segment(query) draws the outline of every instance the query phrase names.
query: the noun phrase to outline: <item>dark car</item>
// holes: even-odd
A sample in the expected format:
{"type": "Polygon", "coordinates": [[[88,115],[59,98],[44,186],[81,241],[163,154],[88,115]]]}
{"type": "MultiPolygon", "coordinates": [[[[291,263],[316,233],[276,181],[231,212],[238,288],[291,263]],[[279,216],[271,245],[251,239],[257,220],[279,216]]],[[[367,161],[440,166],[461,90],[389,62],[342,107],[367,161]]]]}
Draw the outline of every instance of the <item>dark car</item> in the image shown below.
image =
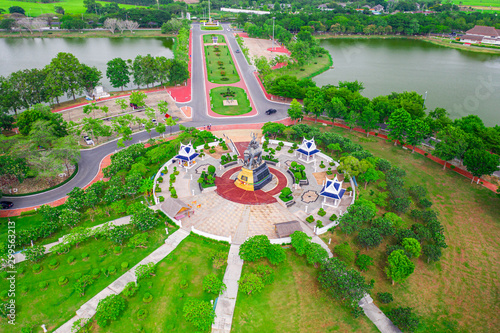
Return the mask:
{"type": "Polygon", "coordinates": [[[240,50],[238,49],[237,48],[235,52],[237,53],[240,53],[240,50]]]}
{"type": "Polygon", "coordinates": [[[13,202],[7,201],[0,201],[0,207],[3,209],[8,209],[13,207],[14,206],[13,202]]]}
{"type": "Polygon", "coordinates": [[[268,116],[269,115],[276,113],[278,111],[275,109],[269,109],[265,112],[268,116]]]}

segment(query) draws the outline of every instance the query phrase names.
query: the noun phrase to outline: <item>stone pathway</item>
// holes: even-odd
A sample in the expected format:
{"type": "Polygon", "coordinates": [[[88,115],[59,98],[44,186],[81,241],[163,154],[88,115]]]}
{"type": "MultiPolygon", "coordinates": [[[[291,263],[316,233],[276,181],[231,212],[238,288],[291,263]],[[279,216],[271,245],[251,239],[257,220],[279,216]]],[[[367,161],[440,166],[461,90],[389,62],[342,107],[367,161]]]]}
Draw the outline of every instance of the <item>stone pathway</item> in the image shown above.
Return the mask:
{"type": "Polygon", "coordinates": [[[363,308],[365,314],[375,325],[382,333],[402,333],[402,331],[392,323],[390,319],[386,317],[386,316],[373,302],[373,300],[370,295],[366,295],[363,299],[360,300],[359,304],[361,308],[363,308]]]}
{"type": "Polygon", "coordinates": [[[173,233],[166,239],[165,244],[161,246],[141,261],[99,293],[84,304],[76,311],[76,315],[74,317],[54,331],[56,333],[71,333],[71,329],[75,321],[84,318],[92,318],[95,314],[99,301],[110,295],[121,293],[125,287],[127,283],[136,281],[135,272],[137,266],[146,264],[152,262],[156,264],[163,259],[175,249],[190,233],[182,229],[179,229],[173,233]]]}
{"type": "Polygon", "coordinates": [[[215,311],[216,316],[212,328],[212,333],[230,333],[231,329],[233,316],[238,292],[238,282],[240,278],[243,265],[243,261],[239,256],[239,245],[232,244],[228,256],[228,263],[223,280],[227,288],[218,299],[215,311]]]}

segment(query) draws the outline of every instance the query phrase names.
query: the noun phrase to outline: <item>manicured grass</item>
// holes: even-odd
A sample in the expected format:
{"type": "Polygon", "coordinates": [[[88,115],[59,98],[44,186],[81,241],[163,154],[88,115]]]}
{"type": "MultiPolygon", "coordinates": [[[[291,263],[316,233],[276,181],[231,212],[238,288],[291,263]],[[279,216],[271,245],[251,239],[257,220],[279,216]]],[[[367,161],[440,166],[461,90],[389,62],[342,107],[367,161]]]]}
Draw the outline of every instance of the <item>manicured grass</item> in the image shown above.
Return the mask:
{"type": "MultiPolygon", "coordinates": [[[[460,2],[460,6],[470,6],[489,7],[489,6],[496,7],[500,7],[500,2],[497,0],[461,0],[460,2]]],[[[442,2],[445,3],[445,1],[442,2]]]]}
{"type": "Polygon", "coordinates": [[[219,52],[215,52],[216,48],[210,45],[211,46],[205,46],[205,53],[207,70],[208,76],[208,80],[213,83],[223,84],[227,84],[239,82],[240,80],[239,76],[227,46],[223,45],[218,46],[219,52]],[[219,61],[223,63],[219,66],[219,61]],[[226,75],[222,75],[224,71],[226,75]]]}
{"type": "Polygon", "coordinates": [[[223,30],[223,27],[221,26],[210,26],[206,27],[202,25],[200,28],[202,29],[200,30],[206,30],[206,31],[210,30],[215,31],[219,30],[223,30]]]}
{"type": "MultiPolygon", "coordinates": [[[[328,233],[321,236],[327,242],[332,239],[330,248],[345,240],[349,240],[354,249],[369,255],[375,259],[375,267],[371,267],[365,275],[369,281],[372,277],[376,281],[372,296],[379,292],[391,292],[396,300],[387,307],[374,300],[384,310],[398,306],[411,306],[421,317],[423,322],[418,332],[490,332],[500,325],[497,303],[499,273],[498,269],[500,228],[499,222],[500,210],[499,200],[494,193],[478,185],[470,185],[470,180],[449,170],[443,171],[440,165],[419,154],[415,154],[374,137],[367,138],[362,134],[330,126],[326,127],[316,124],[319,128],[340,134],[360,144],[376,156],[389,160],[392,164],[403,168],[407,174],[405,178],[407,187],[417,184],[424,185],[427,189],[431,200],[434,204],[432,208],[440,213],[439,218],[445,229],[447,248],[443,250],[443,256],[439,262],[427,264],[425,256],[415,261],[416,265],[415,271],[405,283],[392,286],[383,270],[386,265],[385,243],[374,249],[367,252],[365,248],[358,248],[354,239],[355,235],[347,236],[340,232],[328,233]]],[[[365,192],[360,186],[360,194],[369,198],[370,185],[365,192]]],[[[413,222],[409,216],[402,215],[409,227],[413,222]]]]}
{"type": "MultiPolygon", "coordinates": [[[[89,209],[84,213],[82,215],[81,220],[82,222],[77,226],[87,227],[91,227],[114,220],[121,217],[126,216],[126,214],[117,214],[110,210],[110,216],[105,215],[107,214],[91,216],[91,210],[89,209]]],[[[37,214],[25,216],[11,217],[10,220],[16,222],[15,228],[17,232],[33,227],[39,226],[45,222],[42,215],[37,213],[37,214]]],[[[71,228],[67,227],[63,227],[57,232],[46,238],[35,241],[35,243],[43,245],[52,243],[70,232],[71,228]]],[[[3,241],[7,239],[8,225],[8,218],[0,218],[0,241],[3,241]]],[[[144,197],[141,197],[128,201],[127,205],[137,202],[144,201],[144,197]]]]}
{"type": "MultiPolygon", "coordinates": [[[[105,239],[96,240],[92,237],[84,243],[72,248],[68,253],[63,255],[51,254],[47,255],[40,263],[44,269],[38,274],[32,272],[32,262],[23,262],[15,266],[19,272],[20,267],[24,267],[25,271],[22,275],[17,274],[16,285],[16,304],[17,308],[16,325],[20,329],[27,326],[34,326],[34,332],[42,332],[41,325],[45,324],[49,330],[53,330],[74,316],[77,309],[83,304],[127,271],[121,269],[122,262],[128,262],[130,268],[164,243],[166,236],[163,223],[155,229],[148,232],[148,248],[137,248],[131,249],[126,246],[122,246],[122,253],[118,255],[113,254],[113,248],[118,245],[105,239]],[[96,268],[107,268],[114,265],[118,272],[114,275],[106,276],[101,274],[87,290],[84,297],[80,297],[72,288],[76,280],[75,273],[92,274],[92,270],[96,268]],[[48,263],[53,259],[58,259],[59,267],[54,270],[49,270],[48,263]],[[63,275],[69,279],[69,283],[64,286],[58,286],[58,278],[63,275]],[[41,281],[46,281],[50,284],[46,290],[40,290],[39,285],[41,281]],[[98,250],[103,248],[107,250],[107,254],[102,257],[98,256],[98,250]],[[73,255],[76,259],[73,265],[68,264],[66,259],[73,255]],[[25,294],[21,292],[21,286],[27,286],[30,290],[25,294]],[[85,261],[81,260],[84,252],[89,253],[89,259],[85,261]]],[[[12,327],[3,319],[0,323],[0,332],[12,332],[12,327]]],[[[0,290],[8,290],[8,280],[0,279],[0,290]]]]}
{"type": "MultiPolygon", "coordinates": [[[[66,13],[71,14],[78,14],[85,13],[86,9],[83,4],[83,1],[79,0],[61,0],[60,2],[50,3],[41,3],[18,1],[0,0],[0,8],[3,8],[7,11],[9,7],[16,6],[22,7],[25,11],[27,16],[37,16],[46,13],[55,13],[54,7],[58,6],[63,7],[66,13]]],[[[131,8],[138,7],[140,6],[119,4],[119,8],[131,8]]],[[[104,6],[109,4],[110,2],[96,1],[104,6]]]]}
{"type": "Polygon", "coordinates": [[[252,111],[249,100],[246,93],[242,88],[232,87],[220,87],[211,89],[210,94],[211,100],[212,106],[213,104],[212,110],[216,113],[224,115],[240,115],[245,114],[252,111]],[[223,101],[227,99],[221,95],[222,92],[226,92],[228,88],[236,93],[236,97],[232,97],[239,103],[235,106],[224,106],[223,101]]]}
{"type": "Polygon", "coordinates": [[[291,67],[289,65],[274,71],[279,75],[285,75],[296,76],[298,80],[308,77],[314,76],[329,68],[331,65],[331,59],[325,54],[321,57],[317,57],[310,59],[308,63],[301,67],[295,66],[291,67]],[[303,71],[300,69],[304,69],[303,71]]]}
{"type": "Polygon", "coordinates": [[[86,30],[81,32],[77,31],[59,30],[52,30],[39,32],[37,31],[32,34],[26,31],[22,32],[12,32],[0,31],[0,37],[19,37],[21,38],[28,37],[59,38],[64,37],[87,38],[118,38],[122,37],[131,38],[141,38],[164,37],[175,37],[171,34],[162,34],[160,30],[135,30],[132,34],[129,30],[122,33],[116,31],[113,35],[109,30],[86,30]]]}
{"type": "MultiPolygon", "coordinates": [[[[274,282],[266,286],[260,293],[249,296],[239,291],[233,319],[232,332],[242,333],[247,332],[331,332],[335,331],[344,332],[378,332],[375,326],[365,317],[356,319],[351,315],[349,310],[322,290],[317,279],[319,270],[308,264],[305,257],[299,257],[293,249],[286,249],[287,260],[283,263],[273,267],[275,273],[274,282]]],[[[245,262],[242,274],[249,272],[257,263],[251,263],[245,262]]]]}
{"type": "MultiPolygon", "coordinates": [[[[203,35],[203,42],[206,43],[213,43],[212,36],[212,34],[205,34],[207,35],[203,35]]],[[[217,38],[217,43],[226,43],[225,36],[218,34],[216,34],[217,38]]]]}
{"type": "Polygon", "coordinates": [[[224,276],[225,266],[219,269],[214,269],[211,257],[213,251],[228,253],[229,249],[228,245],[201,238],[195,235],[191,234],[170,254],[157,265],[156,277],[139,282],[140,288],[135,296],[127,299],[126,309],[118,321],[113,322],[108,326],[94,331],[103,332],[132,332],[139,331],[142,326],[145,332],[197,332],[196,328],[184,319],[183,312],[183,307],[186,301],[191,298],[201,299],[206,301],[215,300],[216,296],[203,291],[202,286],[203,279],[206,275],[216,274],[221,280],[224,276]],[[137,321],[137,313],[138,309],[146,309],[149,313],[148,317],[141,321],[137,321]],[[146,305],[141,299],[146,291],[153,295],[153,301],[146,305]],[[187,280],[188,286],[181,290],[180,285],[183,280],[187,280]]]}

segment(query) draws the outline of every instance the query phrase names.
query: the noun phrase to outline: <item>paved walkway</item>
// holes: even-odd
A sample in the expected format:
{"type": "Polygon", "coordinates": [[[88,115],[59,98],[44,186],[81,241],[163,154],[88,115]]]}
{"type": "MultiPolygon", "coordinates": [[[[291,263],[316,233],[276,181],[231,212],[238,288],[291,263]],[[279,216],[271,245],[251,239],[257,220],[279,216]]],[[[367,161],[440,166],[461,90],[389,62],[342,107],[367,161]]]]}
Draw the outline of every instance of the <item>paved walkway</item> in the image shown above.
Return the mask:
{"type": "Polygon", "coordinates": [[[190,233],[182,229],[179,229],[168,237],[164,244],[154,251],[124,274],[83,305],[76,311],[76,315],[71,319],[54,331],[56,333],[71,333],[71,328],[76,321],[83,318],[90,318],[95,315],[98,303],[101,300],[112,294],[120,294],[124,289],[127,283],[132,282],[136,282],[135,271],[137,266],[146,264],[152,262],[156,264],[163,259],[175,249],[190,233]]]}
{"type": "Polygon", "coordinates": [[[215,311],[216,316],[212,328],[212,333],[230,333],[231,329],[233,316],[238,292],[238,282],[240,278],[243,265],[243,261],[239,255],[239,245],[232,244],[228,256],[228,263],[223,280],[227,288],[218,299],[215,311]]]}

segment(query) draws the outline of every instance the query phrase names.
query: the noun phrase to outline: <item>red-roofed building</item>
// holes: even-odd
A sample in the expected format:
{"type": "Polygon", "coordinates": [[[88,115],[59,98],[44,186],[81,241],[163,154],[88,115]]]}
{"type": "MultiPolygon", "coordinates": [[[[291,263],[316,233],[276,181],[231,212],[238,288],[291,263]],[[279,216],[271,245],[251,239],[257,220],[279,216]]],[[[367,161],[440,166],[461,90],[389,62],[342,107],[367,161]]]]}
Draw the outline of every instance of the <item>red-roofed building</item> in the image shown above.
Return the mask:
{"type": "Polygon", "coordinates": [[[475,27],[467,31],[465,36],[462,36],[460,40],[466,43],[475,43],[482,44],[480,43],[489,44],[500,45],[500,30],[493,27],[485,26],[475,26],[475,27]]]}

